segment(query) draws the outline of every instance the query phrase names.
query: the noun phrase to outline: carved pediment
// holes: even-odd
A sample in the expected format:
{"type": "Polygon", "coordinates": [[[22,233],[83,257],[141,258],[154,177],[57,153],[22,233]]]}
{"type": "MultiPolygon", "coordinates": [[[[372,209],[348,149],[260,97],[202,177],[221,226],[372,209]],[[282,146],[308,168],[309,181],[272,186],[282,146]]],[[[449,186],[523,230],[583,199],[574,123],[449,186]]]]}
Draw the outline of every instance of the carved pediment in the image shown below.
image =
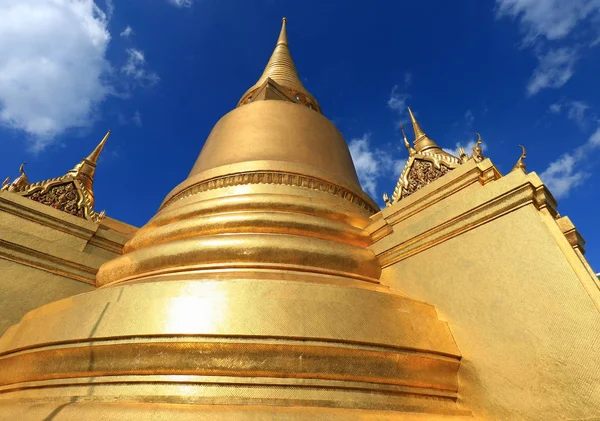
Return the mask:
{"type": "Polygon", "coordinates": [[[10,183],[7,177],[0,190],[11,192],[77,217],[97,222],[104,218],[105,212],[98,213],[94,211],[93,181],[98,157],[110,133],[110,130],[93,152],[66,174],[60,177],[45,180],[34,183],[30,183],[24,171],[24,164],[19,168],[20,176],[10,183]]]}
{"type": "Polygon", "coordinates": [[[436,180],[446,174],[452,169],[442,163],[437,168],[434,163],[420,159],[414,159],[412,164],[406,176],[406,179],[401,188],[400,199],[404,198],[419,190],[428,184],[436,180]]]}

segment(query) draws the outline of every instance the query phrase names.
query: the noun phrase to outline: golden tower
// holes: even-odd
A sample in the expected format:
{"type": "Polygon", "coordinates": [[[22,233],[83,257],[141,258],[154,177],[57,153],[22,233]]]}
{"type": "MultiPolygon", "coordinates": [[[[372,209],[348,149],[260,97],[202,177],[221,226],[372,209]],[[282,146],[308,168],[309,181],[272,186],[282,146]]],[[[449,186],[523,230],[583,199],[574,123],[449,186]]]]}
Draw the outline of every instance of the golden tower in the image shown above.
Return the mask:
{"type": "Polygon", "coordinates": [[[343,135],[321,113],[317,102],[301,83],[289,52],[284,19],[280,37],[262,78],[243,96],[238,106],[216,123],[188,177],[168,194],[156,215],[125,245],[123,255],[104,264],[96,276],[97,290],[56,302],[29,313],[0,339],[0,406],[3,419],[41,419],[53,413],[53,419],[99,419],[107,414],[118,414],[119,419],[144,419],[160,411],[173,418],[216,419],[322,419],[327,416],[339,419],[378,417],[383,410],[393,410],[391,419],[407,420],[426,412],[430,419],[458,418],[468,412],[456,404],[460,355],[446,323],[438,320],[434,307],[395,293],[379,283],[381,271],[365,228],[379,207],[362,191],[343,135]]]}
{"type": "MultiPolygon", "coordinates": [[[[96,289],[31,310],[0,339],[0,420],[137,420],[141,419],[214,420],[501,420],[592,419],[600,414],[600,359],[600,285],[584,257],[583,240],[569,219],[558,214],[555,200],[535,173],[526,173],[524,149],[513,171],[503,176],[483,154],[481,135],[470,155],[461,149],[457,157],[443,150],[427,135],[409,109],[415,136],[412,146],[405,137],[409,158],[393,193],[382,211],[361,188],[345,140],[300,81],[290,54],[285,19],[275,49],[261,77],[214,127],[188,177],[167,195],[155,216],[142,229],[128,231],[130,240],[100,268],[93,283],[96,289]]],[[[66,176],[86,192],[85,175],[93,179],[93,155],[66,176]]],[[[85,223],[103,224],[105,219],[91,209],[85,223]]],[[[29,183],[24,172],[12,190],[25,191],[29,183]]],[[[0,207],[10,192],[0,191],[0,207]]]]}

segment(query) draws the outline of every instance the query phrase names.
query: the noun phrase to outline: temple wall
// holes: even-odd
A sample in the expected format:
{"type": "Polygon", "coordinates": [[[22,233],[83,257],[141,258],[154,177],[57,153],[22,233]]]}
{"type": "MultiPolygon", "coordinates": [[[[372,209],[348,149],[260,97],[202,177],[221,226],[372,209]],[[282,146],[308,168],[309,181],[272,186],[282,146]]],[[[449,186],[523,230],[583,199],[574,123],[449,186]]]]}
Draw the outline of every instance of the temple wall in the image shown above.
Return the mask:
{"type": "Polygon", "coordinates": [[[583,241],[567,218],[558,217],[552,197],[534,173],[512,172],[501,179],[488,160],[478,164],[470,162],[383,211],[376,217],[370,229],[377,240],[373,247],[383,265],[382,282],[412,298],[425,301],[435,306],[441,319],[447,321],[463,356],[459,377],[459,399],[477,418],[499,420],[575,420],[592,419],[600,414],[600,285],[583,256],[583,241]]]}
{"type": "Polygon", "coordinates": [[[8,260],[0,258],[0,335],[4,333],[9,327],[15,324],[28,312],[48,303],[64,298],[96,289],[93,285],[24,265],[8,260]]]}
{"type": "Polygon", "coordinates": [[[95,288],[95,276],[100,266],[106,261],[121,254],[122,247],[136,230],[136,228],[110,218],[103,220],[100,224],[82,219],[9,192],[0,192],[0,336],[12,325],[18,322],[25,313],[45,304],[77,294],[89,291],[95,288]]]}

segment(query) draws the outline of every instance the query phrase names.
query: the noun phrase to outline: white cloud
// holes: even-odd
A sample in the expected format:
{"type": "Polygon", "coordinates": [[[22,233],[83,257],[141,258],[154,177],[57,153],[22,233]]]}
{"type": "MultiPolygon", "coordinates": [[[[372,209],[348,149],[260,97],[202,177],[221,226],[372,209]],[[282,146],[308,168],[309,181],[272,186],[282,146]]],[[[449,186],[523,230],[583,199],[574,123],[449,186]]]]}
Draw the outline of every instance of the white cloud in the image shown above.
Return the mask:
{"type": "Polygon", "coordinates": [[[590,137],[587,142],[575,149],[573,152],[564,154],[558,159],[550,164],[540,175],[540,177],[555,197],[559,199],[567,197],[572,189],[582,184],[590,175],[583,166],[588,159],[592,151],[600,148],[600,126],[590,137]]]}
{"type": "Polygon", "coordinates": [[[369,134],[366,134],[361,137],[352,139],[349,143],[350,152],[362,187],[367,193],[377,200],[379,198],[377,186],[379,179],[385,178],[393,176],[398,177],[402,168],[404,163],[400,160],[394,160],[389,151],[384,151],[372,147],[369,134]]]}
{"type": "Polygon", "coordinates": [[[568,48],[564,47],[555,50],[551,50],[538,56],[538,66],[535,70],[527,86],[527,92],[529,96],[533,96],[545,88],[561,88],[573,76],[574,66],[577,59],[577,51],[573,48],[568,48]]]}
{"type": "Polygon", "coordinates": [[[577,170],[577,166],[580,161],[570,154],[565,154],[557,160],[551,163],[540,175],[540,177],[555,197],[558,199],[568,196],[571,189],[583,183],[589,174],[582,170],[577,170]]]}
{"type": "Polygon", "coordinates": [[[128,25],[120,34],[121,37],[128,37],[134,34],[134,32],[132,28],[128,25]]]}
{"type": "Polygon", "coordinates": [[[128,56],[125,64],[121,69],[123,73],[140,83],[147,83],[151,85],[157,83],[160,79],[156,73],[148,70],[146,60],[144,54],[141,50],[134,48],[127,49],[128,56]]]}
{"type": "Polygon", "coordinates": [[[553,103],[555,104],[551,104],[549,107],[550,112],[555,113],[553,114],[558,114],[561,112],[562,108],[562,104],[558,103],[553,103]]]}
{"type": "Polygon", "coordinates": [[[405,120],[408,116],[407,111],[407,101],[410,96],[406,93],[401,91],[398,85],[395,85],[392,90],[389,99],[387,103],[388,107],[396,112],[399,116],[401,122],[405,120]]]}
{"type": "Polygon", "coordinates": [[[526,35],[525,42],[530,43],[541,37],[550,40],[558,40],[566,37],[575,29],[580,22],[600,11],[600,1],[596,0],[496,0],[498,17],[509,16],[519,20],[526,35]]]}
{"type": "Polygon", "coordinates": [[[598,31],[594,30],[597,20],[600,15],[600,0],[496,0],[497,11],[497,17],[509,17],[518,21],[524,34],[523,46],[532,47],[536,54],[539,62],[527,86],[527,96],[532,96],[546,88],[561,88],[573,75],[575,66],[582,43],[593,47],[597,41],[589,38],[598,36],[598,31]],[[569,41],[571,46],[564,47],[569,41]],[[557,41],[562,42],[558,48],[557,41]]]}
{"type": "Polygon", "coordinates": [[[472,127],[475,118],[473,113],[470,109],[466,111],[465,116],[465,121],[467,125],[469,128],[472,127]]]}
{"type": "Polygon", "coordinates": [[[114,13],[115,8],[113,0],[105,0],[105,7],[107,19],[110,20],[112,17],[114,13]]]}
{"type": "Polygon", "coordinates": [[[588,110],[589,110],[589,106],[585,102],[581,101],[573,101],[569,103],[569,108],[567,114],[568,118],[576,122],[579,126],[584,126],[585,122],[585,118],[588,110]]]}
{"type": "MultiPolygon", "coordinates": [[[[470,156],[474,147],[476,143],[476,139],[467,139],[463,141],[457,142],[454,149],[442,147],[443,150],[451,155],[458,156],[458,152],[459,148],[463,148],[466,153],[470,156]]],[[[482,142],[480,146],[482,149],[484,153],[487,146],[485,142],[482,142]]]]}
{"type": "Polygon", "coordinates": [[[590,107],[586,102],[577,100],[562,100],[549,106],[549,111],[554,114],[559,114],[563,111],[565,111],[568,118],[573,121],[582,129],[586,129],[589,125],[590,122],[596,120],[596,116],[590,112],[590,107]]]}
{"type": "Polygon", "coordinates": [[[138,127],[142,127],[142,122],[141,113],[138,111],[136,111],[133,116],[132,119],[133,123],[138,127]]]}
{"type": "Polygon", "coordinates": [[[105,80],[112,67],[104,56],[110,39],[106,14],[91,0],[4,0],[0,5],[0,124],[24,131],[32,136],[32,150],[39,151],[53,141],[54,136],[67,129],[89,126],[94,119],[95,108],[111,91],[105,80]]]}
{"type": "Polygon", "coordinates": [[[128,51],[128,57],[121,73],[115,71],[105,55],[111,39],[107,24],[114,9],[113,0],[104,0],[106,13],[98,6],[99,0],[0,0],[0,124],[27,133],[34,153],[57,141],[58,136],[68,130],[89,127],[97,118],[100,104],[110,95],[121,95],[123,89],[129,90],[131,79],[138,85],[158,82],[158,75],[148,70],[143,53],[138,50],[128,51]]]}
{"type": "Polygon", "coordinates": [[[405,72],[404,79],[404,81],[405,87],[409,87],[412,83],[413,79],[412,74],[409,72],[405,72]]]}
{"type": "Polygon", "coordinates": [[[193,0],[168,0],[171,4],[177,7],[191,7],[193,3],[193,0]]]}

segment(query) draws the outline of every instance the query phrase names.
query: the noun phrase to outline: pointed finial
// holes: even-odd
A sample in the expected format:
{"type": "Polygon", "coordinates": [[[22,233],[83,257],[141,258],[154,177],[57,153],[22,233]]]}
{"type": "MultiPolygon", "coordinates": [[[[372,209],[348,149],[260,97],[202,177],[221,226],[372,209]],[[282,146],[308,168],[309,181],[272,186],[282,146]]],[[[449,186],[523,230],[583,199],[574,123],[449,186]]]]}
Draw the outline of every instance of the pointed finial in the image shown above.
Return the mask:
{"type": "Polygon", "coordinates": [[[471,156],[475,161],[476,162],[481,162],[484,158],[481,145],[482,145],[482,139],[480,133],[475,133],[478,137],[477,141],[475,145],[472,150],[472,156],[471,156]]]}
{"type": "Polygon", "coordinates": [[[289,48],[287,34],[287,19],[283,17],[281,30],[274,50],[259,80],[249,89],[244,94],[238,103],[238,107],[254,102],[258,99],[265,99],[258,97],[262,89],[267,85],[273,88],[273,82],[284,98],[288,97],[291,101],[302,104],[320,113],[322,113],[315,98],[306,90],[301,81],[294,64],[289,48]]]}
{"type": "Polygon", "coordinates": [[[409,153],[409,156],[411,156],[415,154],[416,152],[412,147],[407,139],[407,137],[404,130],[403,126],[401,123],[400,128],[402,132],[405,146],[407,149],[409,153]]]}
{"type": "Polygon", "coordinates": [[[288,45],[287,32],[286,23],[287,25],[287,18],[283,16],[282,21],[282,26],[278,40],[276,45],[278,45],[282,44],[287,46],[288,45]]]}
{"type": "Polygon", "coordinates": [[[444,154],[446,153],[431,139],[427,136],[417,121],[412,110],[408,107],[409,114],[412,124],[415,135],[414,146],[415,152],[420,153],[429,150],[432,152],[444,154]]]}
{"type": "Polygon", "coordinates": [[[391,200],[390,200],[388,195],[387,193],[383,193],[383,199],[386,206],[387,207],[391,206],[392,204],[391,200]]]}
{"type": "Polygon", "coordinates": [[[425,136],[426,136],[425,132],[423,131],[416,119],[410,107],[408,107],[408,110],[409,114],[413,127],[413,128],[415,135],[415,144],[421,138],[425,136]]]}
{"type": "Polygon", "coordinates": [[[24,166],[28,163],[23,162],[19,168],[20,176],[14,179],[10,185],[3,186],[4,190],[12,191],[14,192],[18,192],[26,188],[30,184],[27,176],[24,170],[24,166]]]}
{"type": "Polygon", "coordinates": [[[106,134],[99,144],[98,144],[94,150],[94,151],[85,159],[94,164],[97,164],[97,161],[102,151],[107,140],[111,133],[111,130],[108,130],[106,134]]]}
{"type": "Polygon", "coordinates": [[[519,170],[519,169],[525,172],[526,170],[526,165],[524,161],[525,158],[527,157],[525,148],[523,145],[519,145],[519,146],[522,150],[521,156],[520,157],[515,165],[511,171],[519,170]]]}

